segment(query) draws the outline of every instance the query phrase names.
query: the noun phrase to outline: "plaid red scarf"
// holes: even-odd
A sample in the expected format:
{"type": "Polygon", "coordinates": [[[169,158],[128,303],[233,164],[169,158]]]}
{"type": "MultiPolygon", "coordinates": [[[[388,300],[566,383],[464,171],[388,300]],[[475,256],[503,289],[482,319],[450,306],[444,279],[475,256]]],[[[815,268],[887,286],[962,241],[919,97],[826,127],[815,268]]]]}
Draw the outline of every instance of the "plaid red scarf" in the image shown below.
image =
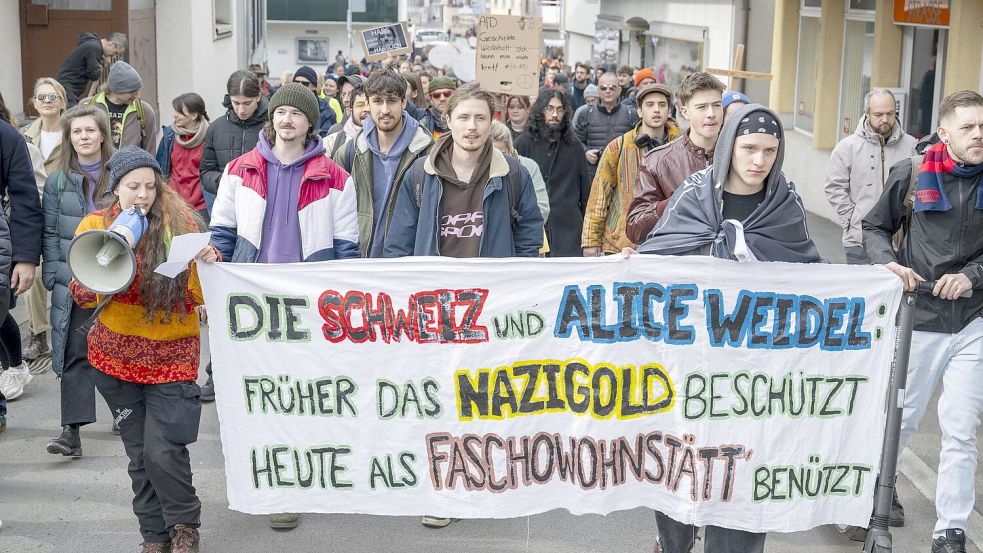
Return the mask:
{"type": "MultiPolygon", "coordinates": [[[[948,173],[960,178],[980,177],[983,172],[983,164],[971,166],[960,165],[950,157],[946,143],[939,142],[931,146],[925,153],[916,182],[914,212],[935,211],[943,212],[951,210],[953,206],[947,197],[943,183],[943,177],[948,173]]],[[[978,182],[976,209],[983,209],[983,188],[978,182]]]]}

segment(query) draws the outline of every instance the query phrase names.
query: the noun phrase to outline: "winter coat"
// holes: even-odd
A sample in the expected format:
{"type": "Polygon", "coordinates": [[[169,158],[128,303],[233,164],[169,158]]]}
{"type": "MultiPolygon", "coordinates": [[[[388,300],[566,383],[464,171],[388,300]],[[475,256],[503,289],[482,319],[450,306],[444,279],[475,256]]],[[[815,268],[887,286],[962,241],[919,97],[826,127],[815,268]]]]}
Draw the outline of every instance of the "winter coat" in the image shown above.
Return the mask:
{"type": "MultiPolygon", "coordinates": [[[[52,367],[55,373],[60,375],[64,369],[67,335],[73,301],[69,288],[69,283],[73,277],[67,262],[68,249],[79,224],[87,214],[83,189],[83,175],[71,171],[67,176],[60,169],[48,176],[45,184],[43,204],[44,217],[42,283],[51,293],[51,309],[50,313],[52,350],[52,367]]],[[[113,196],[108,190],[101,200],[109,201],[113,196]]]]}
{"type": "MultiPolygon", "coordinates": [[[[519,198],[513,200],[519,215],[513,228],[508,192],[504,188],[509,164],[503,154],[493,149],[488,183],[485,186],[483,198],[483,218],[484,224],[479,253],[479,257],[537,257],[543,242],[543,220],[538,207],[530,176],[526,170],[520,167],[521,184],[517,187],[521,192],[519,198]]],[[[438,237],[440,216],[442,209],[443,182],[436,174],[432,159],[429,155],[424,162],[424,178],[419,206],[416,200],[411,170],[404,178],[397,196],[395,208],[384,248],[384,257],[390,258],[410,256],[440,256],[438,237]]]]}
{"type": "Polygon", "coordinates": [[[631,130],[639,120],[636,110],[627,108],[619,103],[610,111],[603,106],[589,106],[576,122],[576,135],[585,150],[597,149],[602,150],[615,138],[631,130]]]}
{"type": "MultiPolygon", "coordinates": [[[[42,120],[39,118],[34,120],[31,124],[21,130],[27,142],[39,148],[41,145],[42,120]]],[[[59,167],[62,148],[63,144],[59,141],[50,154],[48,158],[44,160],[44,169],[49,176],[59,167]]]]}
{"type": "Polygon", "coordinates": [[[10,282],[9,278],[13,264],[24,262],[36,265],[40,262],[41,255],[42,215],[33,166],[25,139],[16,129],[5,121],[0,121],[0,198],[6,197],[9,201],[8,217],[0,217],[4,221],[0,230],[0,287],[9,286],[10,282]]]}
{"type": "Polygon", "coordinates": [[[74,107],[90,81],[98,81],[102,73],[102,67],[103,49],[101,39],[97,34],[89,32],[81,32],[76,47],[70,52],[63,62],[58,72],[56,79],[65,89],[68,101],[68,107],[74,107]]]}
{"type": "MultiPolygon", "coordinates": [[[[597,173],[592,184],[581,237],[582,248],[599,247],[606,253],[617,253],[626,247],[635,248],[637,243],[628,238],[626,232],[627,217],[635,189],[635,184],[638,178],[640,161],[643,154],[635,142],[641,124],[610,142],[601,155],[597,173]]],[[[669,141],[675,140],[681,133],[679,128],[673,121],[666,122],[669,141]]]]}
{"type": "Polygon", "coordinates": [[[862,223],[864,248],[872,264],[897,262],[912,269],[928,281],[935,281],[945,274],[961,272],[971,281],[974,291],[972,297],[948,300],[928,295],[918,296],[914,318],[914,330],[955,334],[981,315],[983,305],[983,210],[976,208],[980,183],[978,178],[961,178],[948,173],[943,176],[942,183],[946,196],[953,206],[949,211],[932,211],[912,212],[900,249],[896,254],[892,244],[892,235],[903,226],[909,209],[904,202],[909,187],[912,169],[911,159],[905,159],[893,166],[886,181],[884,192],[864,217],[862,223]]]}
{"type": "Polygon", "coordinates": [[[256,147],[259,135],[268,117],[268,98],[261,98],[257,109],[248,120],[240,120],[232,107],[230,99],[227,94],[222,104],[227,108],[226,117],[220,117],[210,122],[206,134],[200,167],[201,181],[207,203],[210,211],[225,167],[233,160],[256,147]]]}
{"type": "MultiPolygon", "coordinates": [[[[156,115],[150,104],[142,100],[138,99],[142,104],[144,116],[142,125],[138,114],[135,102],[131,102],[124,111],[122,123],[120,146],[133,145],[140,147],[152,155],[156,153],[155,147],[157,142],[156,137],[157,122],[156,115]]],[[[102,92],[94,96],[80,100],[79,105],[91,104],[104,108],[108,114],[109,109],[106,98],[106,93],[102,92]]]]}
{"type": "Polygon", "coordinates": [[[318,98],[319,108],[319,120],[317,123],[317,132],[322,138],[326,136],[331,128],[336,124],[337,120],[335,112],[329,105],[327,101],[322,98],[318,98]]]}
{"type": "MultiPolygon", "coordinates": [[[[373,200],[373,154],[369,148],[368,140],[364,131],[359,133],[353,142],[349,141],[334,153],[334,161],[351,174],[354,184],[357,203],[359,235],[359,248],[361,257],[367,257],[369,248],[372,243],[375,224],[373,200]]],[[[386,210],[387,218],[386,230],[391,222],[399,188],[406,174],[416,159],[427,156],[434,141],[425,128],[418,126],[408,148],[403,153],[395,173],[386,210]]]]}
{"type": "MultiPolygon", "coordinates": [[[[356,214],[355,188],[349,175],[325,155],[317,155],[306,162],[300,186],[298,211],[303,261],[320,261],[358,257],[358,228],[356,214]]],[[[259,258],[268,193],[265,159],[257,147],[230,163],[222,179],[211,216],[212,243],[220,252],[223,260],[241,263],[253,263],[259,258]]]]}
{"type": "Polygon", "coordinates": [[[550,216],[545,226],[551,257],[576,257],[583,256],[580,237],[583,226],[583,219],[590,191],[590,183],[585,156],[580,144],[575,141],[571,143],[561,139],[554,143],[544,140],[536,140],[526,131],[516,139],[515,146],[517,152],[521,155],[535,160],[539,166],[548,191],[550,207],[550,216]]]}
{"type": "Polygon", "coordinates": [[[861,221],[882,194],[885,181],[892,166],[899,161],[914,155],[916,142],[915,138],[905,133],[897,120],[891,135],[886,141],[877,133],[869,130],[866,117],[864,115],[853,134],[842,139],[833,150],[827,169],[825,189],[827,199],[838,214],[843,233],[842,239],[844,247],[862,247],[861,221]]]}
{"type": "Polygon", "coordinates": [[[710,166],[714,152],[705,150],[695,145],[689,138],[687,131],[680,137],[650,151],[642,158],[627,218],[626,229],[627,238],[636,243],[643,243],[664,212],[672,195],[690,175],[710,166]]]}

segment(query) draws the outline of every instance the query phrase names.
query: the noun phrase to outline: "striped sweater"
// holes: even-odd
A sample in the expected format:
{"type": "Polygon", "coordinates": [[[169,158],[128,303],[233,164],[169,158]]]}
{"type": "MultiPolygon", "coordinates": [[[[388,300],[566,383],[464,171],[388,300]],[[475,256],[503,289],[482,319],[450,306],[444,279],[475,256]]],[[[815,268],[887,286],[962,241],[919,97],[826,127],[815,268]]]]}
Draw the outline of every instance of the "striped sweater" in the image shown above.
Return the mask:
{"type": "MultiPolygon", "coordinates": [[[[143,384],[156,384],[196,380],[199,361],[199,320],[194,307],[203,303],[201,288],[195,266],[192,264],[183,305],[175,310],[168,322],[161,322],[158,316],[152,322],[144,319],[144,308],[139,290],[141,276],[139,272],[127,290],[115,295],[99,315],[88,335],[88,356],[92,366],[108,375],[121,380],[143,384]]],[[[69,285],[76,303],[83,307],[92,308],[102,297],[86,289],[73,279],[69,285]]],[[[103,209],[84,217],[75,234],[92,229],[105,229],[103,209]]]]}

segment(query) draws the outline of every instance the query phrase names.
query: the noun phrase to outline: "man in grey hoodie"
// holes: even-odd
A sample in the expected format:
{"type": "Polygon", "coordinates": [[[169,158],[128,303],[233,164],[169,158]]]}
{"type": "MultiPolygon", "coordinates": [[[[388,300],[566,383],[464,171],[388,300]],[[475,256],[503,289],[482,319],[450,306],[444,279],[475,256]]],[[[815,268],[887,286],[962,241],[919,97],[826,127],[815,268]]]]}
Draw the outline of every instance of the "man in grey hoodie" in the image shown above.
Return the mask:
{"type": "Polygon", "coordinates": [[[355,184],[360,242],[361,257],[382,257],[384,240],[389,228],[399,186],[413,162],[429,153],[433,140],[426,129],[406,111],[405,97],[407,82],[393,70],[373,72],[365,83],[363,89],[368,102],[369,118],[365,119],[360,133],[333,154],[335,161],[351,174],[355,184]]]}

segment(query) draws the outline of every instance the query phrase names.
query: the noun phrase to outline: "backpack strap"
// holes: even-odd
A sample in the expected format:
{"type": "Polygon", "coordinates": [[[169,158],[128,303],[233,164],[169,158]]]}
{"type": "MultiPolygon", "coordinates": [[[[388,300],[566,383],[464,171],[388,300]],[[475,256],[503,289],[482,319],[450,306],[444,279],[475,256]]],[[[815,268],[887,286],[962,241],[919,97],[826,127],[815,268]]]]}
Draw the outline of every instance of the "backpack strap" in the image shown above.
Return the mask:
{"type": "Polygon", "coordinates": [[[920,172],[920,166],[924,160],[924,155],[911,156],[911,172],[908,187],[904,199],[904,204],[906,211],[905,220],[908,221],[912,215],[914,204],[914,194],[917,183],[917,179],[920,172]]]}
{"type": "Polygon", "coordinates": [[[517,158],[506,154],[505,158],[509,168],[508,173],[505,178],[505,188],[510,208],[510,214],[513,230],[522,219],[522,217],[518,210],[519,199],[521,199],[521,178],[519,170],[520,164],[517,158]]]}
{"type": "Polygon", "coordinates": [[[144,102],[138,98],[136,100],[135,109],[141,129],[141,138],[146,138],[146,130],[145,111],[143,106],[144,102]]]}
{"type": "Polygon", "coordinates": [[[344,143],[345,141],[340,138],[344,135],[344,131],[338,131],[334,136],[334,140],[330,155],[331,155],[332,159],[337,152],[344,143]]]}
{"type": "Polygon", "coordinates": [[[423,187],[425,176],[424,166],[427,156],[423,156],[415,160],[411,168],[411,181],[416,205],[418,209],[421,207],[423,194],[423,187]]]}
{"type": "Polygon", "coordinates": [[[355,139],[351,139],[346,141],[346,148],[343,161],[347,172],[351,173],[352,171],[355,152],[355,139]]]}

